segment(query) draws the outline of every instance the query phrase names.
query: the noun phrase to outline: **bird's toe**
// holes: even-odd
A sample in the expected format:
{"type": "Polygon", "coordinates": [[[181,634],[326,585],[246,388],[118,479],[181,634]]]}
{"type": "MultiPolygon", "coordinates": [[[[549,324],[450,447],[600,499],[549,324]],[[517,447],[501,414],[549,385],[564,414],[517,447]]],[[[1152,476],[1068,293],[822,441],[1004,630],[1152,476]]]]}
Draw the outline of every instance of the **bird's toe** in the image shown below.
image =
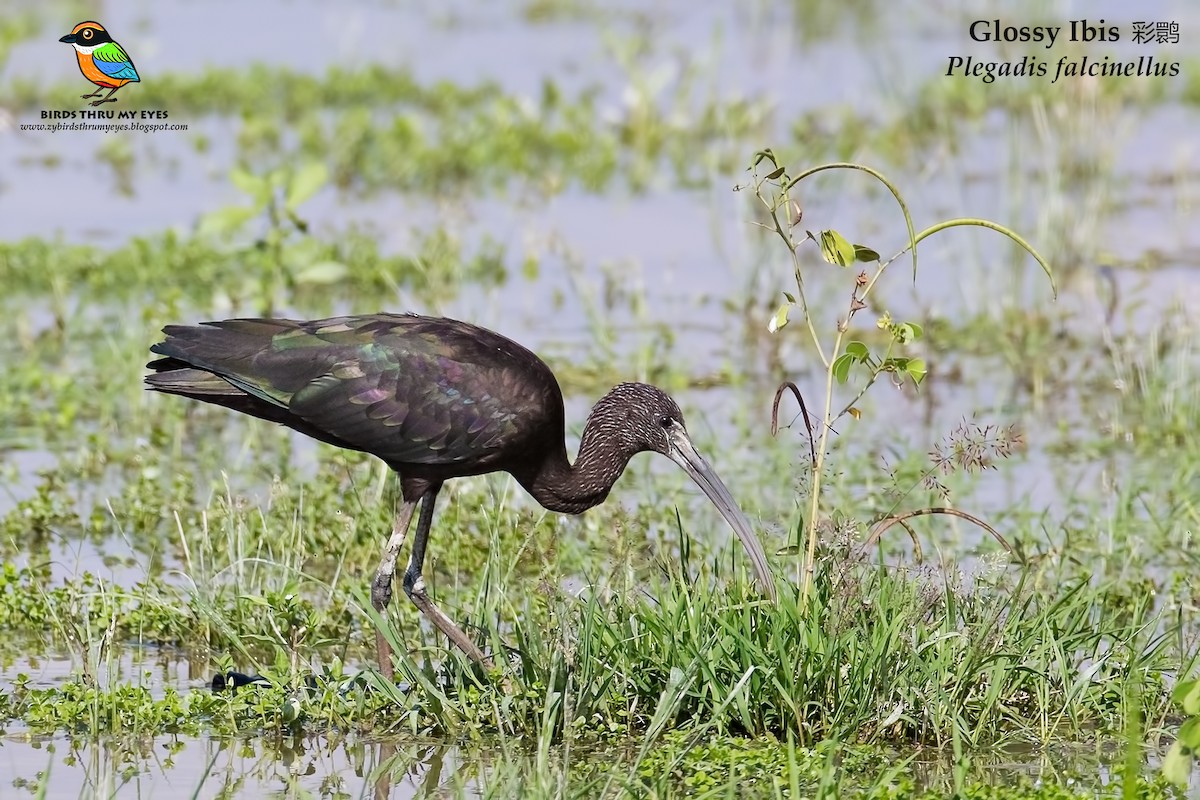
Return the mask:
{"type": "Polygon", "coordinates": [[[427,599],[424,579],[421,575],[410,570],[405,572],[403,582],[403,587],[407,595],[415,601],[418,599],[427,599]]]}
{"type": "Polygon", "coordinates": [[[392,595],[392,582],[391,577],[377,574],[372,582],[371,597],[373,607],[378,611],[382,612],[390,602],[392,595]]]}

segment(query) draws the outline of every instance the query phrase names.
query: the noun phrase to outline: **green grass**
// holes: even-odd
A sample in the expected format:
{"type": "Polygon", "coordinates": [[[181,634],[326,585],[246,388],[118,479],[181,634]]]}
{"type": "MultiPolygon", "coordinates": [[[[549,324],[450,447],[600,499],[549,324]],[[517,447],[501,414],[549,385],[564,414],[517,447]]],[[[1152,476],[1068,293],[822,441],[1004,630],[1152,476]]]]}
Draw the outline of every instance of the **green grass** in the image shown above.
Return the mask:
{"type": "Polygon", "coordinates": [[[460,239],[443,228],[416,232],[414,253],[384,255],[372,236],[350,230],[329,235],[307,235],[288,240],[280,256],[264,248],[256,231],[222,231],[220,236],[202,234],[183,236],[173,232],[131,239],[120,247],[109,249],[34,238],[0,244],[0,277],[13,292],[51,301],[53,311],[64,317],[85,291],[87,299],[117,301],[150,295],[156,299],[146,306],[144,316],[158,315],[184,300],[204,306],[223,303],[250,308],[282,299],[272,277],[280,270],[291,274],[295,295],[286,299],[313,305],[339,298],[376,296],[412,288],[431,301],[452,295],[465,283],[492,285],[504,280],[503,249],[486,239],[475,253],[468,252],[460,239]],[[332,287],[323,281],[305,284],[303,270],[326,261],[346,265],[345,273],[332,287]]]}
{"type": "MultiPolygon", "coordinates": [[[[166,110],[172,120],[195,126],[208,115],[226,115],[241,119],[236,139],[238,164],[260,168],[287,165],[305,157],[326,162],[339,189],[368,192],[382,189],[443,194],[450,190],[475,194],[524,184],[544,193],[556,193],[573,185],[595,192],[617,180],[640,191],[660,179],[665,164],[676,185],[706,185],[713,169],[732,170],[739,155],[734,142],[762,134],[769,114],[760,104],[744,100],[724,101],[702,94],[694,75],[686,77],[664,99],[648,94],[637,65],[630,65],[630,84],[638,99],[630,108],[601,103],[599,87],[589,87],[570,97],[549,77],[535,98],[508,94],[492,83],[466,88],[444,81],[418,85],[407,70],[370,66],[352,72],[334,66],[320,77],[260,64],[234,70],[212,68],[200,74],[164,74],[122,97],[122,108],[166,110]]],[[[78,103],[78,86],[72,81],[45,86],[18,79],[6,86],[0,102],[18,114],[46,108],[71,109],[78,103]]],[[[134,164],[134,152],[99,154],[122,172],[134,164]]],[[[185,135],[201,152],[209,147],[206,135],[189,130],[185,135]]]]}
{"type": "MultiPolygon", "coordinates": [[[[545,581],[532,593],[518,562],[490,552],[478,590],[470,593],[458,615],[491,632],[488,640],[518,656],[516,695],[504,697],[460,668],[461,660],[421,634],[390,632],[414,654],[401,668],[428,716],[411,719],[398,707],[403,727],[456,735],[466,730],[571,732],[585,737],[685,728],[700,721],[715,733],[795,739],[803,745],[829,739],[871,743],[984,746],[1013,741],[1043,743],[1121,731],[1128,720],[1122,698],[1136,687],[1147,719],[1160,724],[1168,710],[1163,675],[1186,667],[1183,620],[1152,608],[1151,598],[1082,573],[1014,568],[965,590],[949,576],[881,568],[843,551],[824,559],[811,614],[801,611],[794,588],[786,587],[779,607],[765,607],[754,591],[715,582],[713,570],[729,571],[730,555],[662,585],[596,588],[579,598],[563,595],[545,581]],[[453,668],[448,686],[438,674],[442,661],[453,668]]],[[[6,626],[16,632],[51,631],[49,647],[136,640],[195,651],[202,646],[263,668],[346,657],[346,641],[370,641],[362,585],[347,586],[322,603],[301,596],[298,588],[318,583],[301,574],[298,584],[273,587],[280,568],[255,572],[257,556],[221,571],[250,570],[229,592],[210,595],[203,586],[182,590],[183,599],[152,583],[124,593],[90,578],[41,592],[34,572],[6,569],[3,590],[6,626]]],[[[316,724],[335,724],[339,711],[316,704],[308,717],[316,724]]],[[[16,706],[8,714],[40,730],[45,723],[16,706]]],[[[376,713],[369,723],[386,730],[398,721],[376,713]]],[[[68,705],[50,726],[73,720],[68,705]]],[[[303,675],[294,672],[280,682],[299,686],[303,675]]]]}
{"type": "MultiPolygon", "coordinates": [[[[439,639],[414,630],[415,612],[402,608],[405,634],[389,629],[409,654],[400,664],[402,689],[343,665],[347,641],[370,641],[361,609],[303,599],[294,591],[272,589],[280,557],[263,553],[264,569],[250,568],[226,602],[163,602],[153,582],[128,595],[90,578],[45,591],[34,574],[7,570],[0,602],[12,631],[52,633],[40,646],[53,652],[71,641],[83,648],[84,675],[51,687],[35,687],[20,678],[0,698],[0,725],[13,731],[136,740],[146,736],[288,736],[352,730],[366,737],[434,737],[477,753],[476,778],[498,796],[548,796],[565,780],[572,796],[699,793],[759,797],[859,795],[898,797],[934,796],[952,782],[970,797],[1074,797],[1075,788],[988,785],[985,755],[997,746],[1119,742],[1136,715],[1149,731],[1163,731],[1171,720],[1164,675],[1195,668],[1180,648],[1189,630],[1185,619],[1153,609],[1150,598],[1069,567],[1011,568],[965,589],[946,574],[890,569],[848,549],[823,553],[812,613],[800,610],[794,586],[784,585],[781,605],[770,609],[745,583],[720,579],[738,559],[732,551],[701,559],[686,538],[684,563],[661,580],[620,584],[620,574],[597,581],[581,598],[563,594],[543,580],[533,592],[516,556],[492,539],[477,589],[459,595],[459,618],[481,625],[488,641],[515,649],[512,692],[475,673],[439,639]],[[123,675],[115,665],[125,642],[145,635],[126,626],[159,619],[156,640],[169,651],[206,646],[223,655],[213,668],[254,666],[274,684],[228,693],[158,691],[152,676],[123,675]],[[965,754],[938,768],[901,755],[914,749],[965,754]],[[302,689],[313,664],[319,665],[316,686],[302,689]],[[225,640],[205,627],[222,620],[225,640]]],[[[208,557],[253,549],[248,526],[236,525],[234,547],[214,546],[208,557]]],[[[349,604],[365,605],[365,587],[356,584],[339,592],[349,604]]],[[[1148,783],[1149,796],[1165,796],[1162,785],[1148,783]]],[[[244,519],[263,513],[244,507],[244,519]]],[[[300,587],[319,585],[302,575],[300,587]]]]}

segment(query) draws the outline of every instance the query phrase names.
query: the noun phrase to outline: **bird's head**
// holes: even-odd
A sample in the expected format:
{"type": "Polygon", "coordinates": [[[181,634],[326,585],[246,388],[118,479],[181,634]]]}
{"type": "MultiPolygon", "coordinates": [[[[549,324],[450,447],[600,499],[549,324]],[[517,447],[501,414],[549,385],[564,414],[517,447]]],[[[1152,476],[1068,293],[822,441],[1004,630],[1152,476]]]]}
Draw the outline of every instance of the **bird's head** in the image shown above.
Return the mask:
{"type": "Polygon", "coordinates": [[[60,42],[71,44],[78,50],[86,49],[89,53],[91,48],[113,41],[104,27],[97,22],[91,21],[85,21],[77,24],[70,33],[60,38],[60,42]]]}
{"type": "Polygon", "coordinates": [[[748,521],[720,478],[692,444],[679,406],[671,397],[657,387],[640,383],[624,383],[616,386],[594,407],[589,427],[594,423],[612,444],[630,454],[646,451],[652,451],[665,455],[681,467],[705,493],[736,533],[747,552],[764,591],[774,601],[776,597],[774,582],[770,575],[765,554],[748,521]]]}
{"type": "Polygon", "coordinates": [[[681,410],[671,397],[657,387],[640,383],[623,383],[616,386],[595,405],[592,416],[602,429],[607,440],[629,454],[651,450],[671,457],[672,438],[681,435],[687,437],[681,410]]]}

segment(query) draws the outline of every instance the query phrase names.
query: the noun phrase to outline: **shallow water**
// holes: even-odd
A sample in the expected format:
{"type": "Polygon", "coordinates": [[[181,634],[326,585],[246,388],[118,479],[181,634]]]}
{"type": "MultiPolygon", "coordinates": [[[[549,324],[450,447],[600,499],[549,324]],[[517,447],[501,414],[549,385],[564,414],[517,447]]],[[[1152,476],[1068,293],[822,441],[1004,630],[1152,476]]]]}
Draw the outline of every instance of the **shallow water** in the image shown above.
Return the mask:
{"type": "Polygon", "coordinates": [[[454,780],[456,749],[434,743],[387,744],[349,741],[341,737],[316,735],[279,738],[226,740],[164,736],[146,736],[132,745],[127,741],[24,740],[15,736],[0,737],[0,776],[13,780],[12,796],[40,796],[52,800],[75,800],[80,797],[195,798],[255,797],[390,798],[397,800],[430,796],[441,787],[454,787],[462,797],[478,796],[469,781],[454,780]],[[34,787],[45,785],[45,794],[37,795],[34,787]]]}
{"type": "MultiPolygon", "coordinates": [[[[533,755],[519,742],[478,742],[471,744],[406,735],[375,738],[335,731],[231,738],[182,736],[149,731],[99,737],[60,735],[52,737],[29,736],[17,725],[0,732],[0,773],[6,797],[76,798],[80,797],[203,798],[248,797],[393,798],[485,796],[488,787],[519,776],[523,758],[533,770],[533,755]]],[[[1104,791],[1121,778],[1113,773],[1127,755],[1121,742],[1057,742],[1049,747],[1015,743],[971,754],[969,779],[994,786],[1007,786],[1019,779],[1104,791]]],[[[101,681],[146,686],[158,697],[167,686],[182,692],[207,692],[210,677],[203,666],[152,647],[125,650],[118,659],[96,673],[101,681]]],[[[67,658],[18,659],[0,670],[0,675],[25,674],[28,687],[45,688],[77,675],[77,665],[67,658]]],[[[923,785],[950,787],[954,754],[927,747],[914,756],[912,773],[923,785]]],[[[548,751],[552,764],[566,758],[577,768],[589,760],[613,767],[614,753],[565,752],[559,744],[548,751]]],[[[1197,764],[1188,798],[1200,797],[1200,768],[1197,764]]],[[[1148,750],[1149,768],[1156,768],[1161,751],[1148,750]]]]}
{"type": "MultiPolygon", "coordinates": [[[[80,797],[148,798],[307,797],[330,798],[375,798],[484,797],[493,772],[508,776],[502,765],[506,755],[426,740],[373,742],[321,734],[267,739],[196,739],[153,735],[134,742],[109,740],[28,740],[16,735],[0,736],[0,775],[13,780],[13,796],[39,796],[55,800],[73,800],[80,797]],[[44,795],[35,795],[39,786],[45,786],[44,795]]],[[[1120,777],[1113,772],[1125,754],[1111,747],[1099,752],[1095,744],[1059,745],[1052,751],[1026,750],[1001,751],[976,757],[969,775],[984,784],[1005,787],[1022,780],[1091,790],[1102,797],[1120,787],[1120,777]]],[[[914,765],[923,782],[950,791],[950,753],[940,758],[929,754],[914,765]]],[[[1199,767],[1192,774],[1193,788],[1200,779],[1199,767]]],[[[1182,796],[1194,799],[1200,795],[1195,788],[1182,796]]]]}

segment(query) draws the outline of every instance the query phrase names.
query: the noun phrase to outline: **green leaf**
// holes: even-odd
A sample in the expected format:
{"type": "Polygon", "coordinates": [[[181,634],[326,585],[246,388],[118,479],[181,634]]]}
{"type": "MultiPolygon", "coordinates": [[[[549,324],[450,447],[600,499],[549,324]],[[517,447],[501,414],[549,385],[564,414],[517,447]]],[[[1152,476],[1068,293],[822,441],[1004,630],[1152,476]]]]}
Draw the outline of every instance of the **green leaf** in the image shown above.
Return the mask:
{"type": "Polygon", "coordinates": [[[755,167],[765,159],[770,161],[773,166],[778,166],[773,151],[769,148],[755,152],[752,161],[751,168],[755,167]]]}
{"type": "Polygon", "coordinates": [[[310,265],[297,272],[295,276],[296,283],[314,285],[326,285],[335,283],[345,277],[348,273],[348,268],[340,262],[325,260],[310,265]]]}
{"type": "Polygon", "coordinates": [[[869,348],[863,342],[857,341],[851,341],[846,346],[845,353],[860,362],[865,362],[869,356],[869,348]]]}
{"type": "Polygon", "coordinates": [[[293,174],[289,183],[285,203],[287,209],[293,209],[316,194],[329,181],[329,170],[323,162],[311,161],[303,165],[293,174]]]}
{"type": "Polygon", "coordinates": [[[290,724],[294,722],[299,718],[301,710],[301,704],[297,698],[294,696],[288,698],[283,705],[281,709],[281,717],[284,724],[290,724]]]}
{"type": "Polygon", "coordinates": [[[1187,786],[1191,769],[1192,756],[1190,751],[1186,751],[1181,740],[1176,740],[1171,747],[1163,760],[1161,769],[1164,778],[1170,782],[1182,786],[1187,786]]]}
{"type": "Polygon", "coordinates": [[[537,257],[532,255],[527,255],[522,262],[521,269],[522,276],[529,281],[535,280],[539,274],[540,263],[537,257]]]}
{"type": "Polygon", "coordinates": [[[819,242],[823,256],[827,262],[843,267],[849,266],[854,261],[855,255],[853,246],[843,237],[834,230],[825,230],[820,233],[819,242]]]}
{"type": "Polygon", "coordinates": [[[788,301],[781,304],[768,322],[768,331],[773,334],[787,325],[790,311],[793,306],[792,302],[788,301]]]}
{"type": "Polygon", "coordinates": [[[920,326],[913,323],[900,323],[892,326],[891,331],[894,340],[901,345],[906,345],[919,338],[923,331],[920,326]]]}
{"type": "Polygon", "coordinates": [[[790,302],[794,304],[797,302],[794,296],[788,292],[783,292],[784,297],[790,302]]]}
{"type": "Polygon", "coordinates": [[[270,193],[269,181],[253,174],[246,170],[236,166],[230,173],[230,181],[242,192],[252,197],[257,204],[264,204],[270,193]]]}
{"type": "Polygon", "coordinates": [[[766,179],[771,180],[776,179],[783,175],[785,171],[785,167],[780,166],[765,176],[766,179]]]}
{"type": "Polygon", "coordinates": [[[1172,693],[1172,702],[1181,707],[1187,715],[1200,715],[1200,679],[1178,683],[1172,693]]]}
{"type": "Polygon", "coordinates": [[[1197,751],[1200,747],[1200,718],[1194,717],[1183,723],[1179,731],[1177,738],[1164,758],[1162,764],[1162,773],[1167,780],[1180,785],[1186,786],[1190,775],[1192,763],[1197,751]]]}
{"type": "Polygon", "coordinates": [[[863,245],[853,244],[855,259],[859,262],[873,262],[881,260],[878,252],[870,248],[863,245]]]}
{"type": "Polygon", "coordinates": [[[1194,717],[1187,720],[1181,725],[1177,740],[1183,742],[1185,747],[1191,751],[1191,755],[1195,755],[1197,750],[1200,750],[1200,717],[1194,717]]]}
{"type": "Polygon", "coordinates": [[[923,359],[917,358],[909,359],[906,367],[906,371],[913,379],[915,383],[919,385],[927,374],[927,366],[923,359]]]}
{"type": "Polygon", "coordinates": [[[236,232],[259,213],[259,209],[246,206],[229,206],[204,214],[200,219],[197,226],[197,236],[205,236],[224,237],[236,232]]]}
{"type": "Polygon", "coordinates": [[[290,182],[291,176],[291,171],[283,167],[280,167],[272,170],[264,176],[264,179],[272,190],[283,189],[290,182]]]}
{"type": "Polygon", "coordinates": [[[839,383],[845,384],[848,380],[850,369],[856,359],[848,354],[844,354],[836,358],[832,366],[833,375],[837,379],[839,383]]]}

